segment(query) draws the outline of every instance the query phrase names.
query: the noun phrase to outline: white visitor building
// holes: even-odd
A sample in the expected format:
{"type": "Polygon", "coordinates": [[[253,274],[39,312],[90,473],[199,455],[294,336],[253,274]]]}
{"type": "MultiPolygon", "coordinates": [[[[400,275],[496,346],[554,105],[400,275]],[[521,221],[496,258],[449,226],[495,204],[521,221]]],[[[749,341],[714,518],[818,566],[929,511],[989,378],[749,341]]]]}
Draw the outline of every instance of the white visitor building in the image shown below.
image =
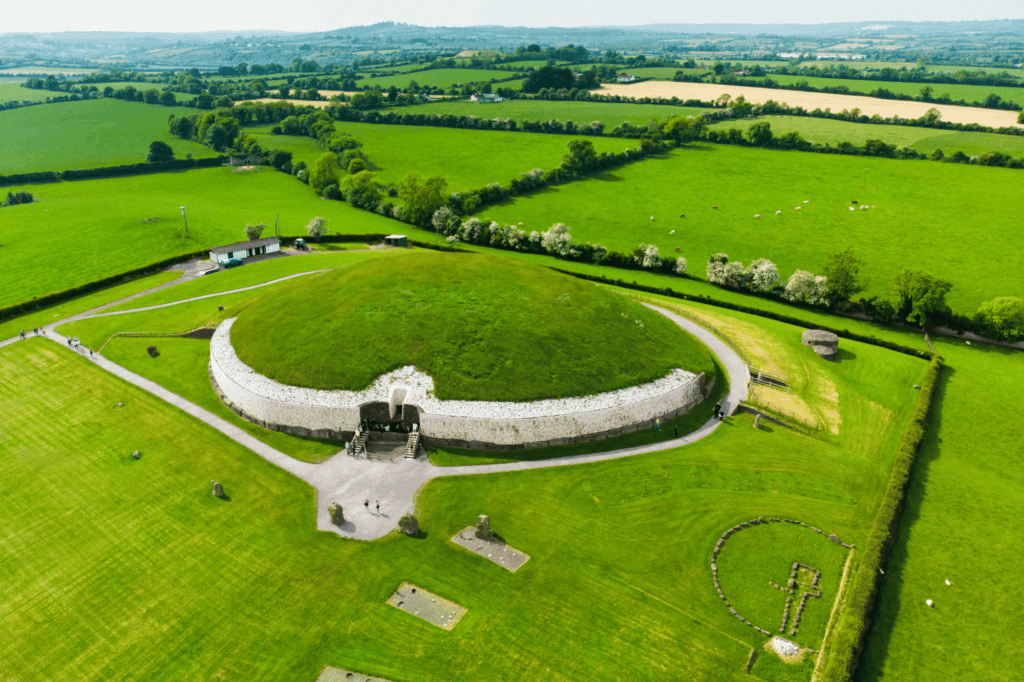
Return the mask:
{"type": "Polygon", "coordinates": [[[210,259],[212,263],[224,264],[233,259],[245,259],[253,256],[280,252],[280,239],[276,237],[271,237],[211,248],[210,253],[210,259]]]}

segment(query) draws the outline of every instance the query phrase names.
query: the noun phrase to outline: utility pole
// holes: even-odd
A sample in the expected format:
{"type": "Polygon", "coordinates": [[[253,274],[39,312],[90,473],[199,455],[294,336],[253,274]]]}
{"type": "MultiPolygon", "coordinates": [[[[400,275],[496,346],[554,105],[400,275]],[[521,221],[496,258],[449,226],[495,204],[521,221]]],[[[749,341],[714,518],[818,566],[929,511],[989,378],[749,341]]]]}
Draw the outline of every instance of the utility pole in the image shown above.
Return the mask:
{"type": "Polygon", "coordinates": [[[181,213],[183,218],[185,229],[185,238],[189,237],[187,222],[187,219],[185,211],[186,206],[180,206],[181,213]]]}

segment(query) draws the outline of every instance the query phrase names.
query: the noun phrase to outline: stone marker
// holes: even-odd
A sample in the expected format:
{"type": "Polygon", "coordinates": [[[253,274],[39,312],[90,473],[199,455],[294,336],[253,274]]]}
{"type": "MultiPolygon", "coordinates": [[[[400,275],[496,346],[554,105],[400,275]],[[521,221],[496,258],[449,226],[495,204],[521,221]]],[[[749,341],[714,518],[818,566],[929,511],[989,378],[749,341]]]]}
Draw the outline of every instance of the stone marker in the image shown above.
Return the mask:
{"type": "Polygon", "coordinates": [[[132,457],[137,460],[141,458],[141,452],[137,450],[132,453],[132,457]]]}
{"type": "Polygon", "coordinates": [[[476,537],[482,539],[489,539],[493,537],[493,532],[490,527],[489,517],[486,515],[479,515],[476,527],[476,537]]]}
{"type": "Polygon", "coordinates": [[[754,428],[758,429],[760,428],[761,416],[760,414],[755,415],[754,428]]]}
{"type": "Polygon", "coordinates": [[[807,330],[802,333],[801,342],[802,344],[811,348],[822,358],[830,360],[834,359],[838,349],[838,336],[833,333],[821,330],[807,330]]]}
{"type": "Polygon", "coordinates": [[[333,503],[328,507],[328,511],[331,517],[332,523],[339,526],[345,523],[343,512],[343,509],[339,503],[333,503]]]}
{"type": "Polygon", "coordinates": [[[401,531],[407,535],[415,535],[419,533],[419,528],[418,521],[415,516],[408,514],[403,515],[399,521],[399,527],[401,531]]]}
{"type": "Polygon", "coordinates": [[[148,346],[147,349],[148,354],[152,357],[157,357],[158,353],[157,348],[154,346],[148,346]]]}
{"type": "Polygon", "coordinates": [[[214,481],[211,481],[212,489],[212,494],[217,497],[224,497],[224,493],[222,485],[218,482],[214,481]]]}

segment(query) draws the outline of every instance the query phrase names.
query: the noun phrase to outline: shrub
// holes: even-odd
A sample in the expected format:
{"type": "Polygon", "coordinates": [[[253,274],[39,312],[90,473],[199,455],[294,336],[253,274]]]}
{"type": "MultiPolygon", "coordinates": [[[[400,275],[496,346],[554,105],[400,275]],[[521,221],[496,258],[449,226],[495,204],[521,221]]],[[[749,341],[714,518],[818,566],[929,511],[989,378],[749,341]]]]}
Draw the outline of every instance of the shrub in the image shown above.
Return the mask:
{"type": "Polygon", "coordinates": [[[708,261],[706,274],[709,281],[714,284],[722,285],[725,281],[726,265],[728,262],[728,256],[724,253],[718,253],[711,256],[708,261]]]}
{"type": "Polygon", "coordinates": [[[419,526],[417,518],[411,514],[407,513],[401,517],[398,524],[401,531],[403,533],[411,536],[419,533],[419,526]]]}
{"type": "Polygon", "coordinates": [[[564,223],[557,223],[541,235],[541,247],[545,250],[560,256],[568,256],[573,243],[569,229],[564,223]]]}
{"type": "Polygon", "coordinates": [[[1017,297],[998,297],[998,298],[982,303],[974,319],[976,327],[981,334],[994,339],[1012,342],[1024,340],[1024,300],[1017,297]]]}
{"type": "Polygon", "coordinates": [[[684,275],[687,271],[688,268],[687,259],[683,257],[677,257],[674,268],[674,272],[678,275],[684,275]]]}
{"type": "Polygon", "coordinates": [[[340,196],[339,186],[333,183],[324,187],[321,196],[324,198],[332,200],[337,200],[340,196]]]}
{"type": "Polygon", "coordinates": [[[151,357],[156,358],[159,354],[157,348],[151,345],[147,347],[147,351],[150,356],[151,357]]]}
{"type": "Polygon", "coordinates": [[[783,296],[786,300],[807,303],[811,305],[828,305],[826,290],[827,284],[827,278],[823,276],[815,276],[808,272],[798,269],[791,276],[787,282],[783,296]]]}
{"type": "Polygon", "coordinates": [[[661,265],[661,260],[659,248],[652,244],[648,244],[640,243],[634,253],[634,260],[642,267],[646,269],[658,269],[661,265]]]}
{"type": "Polygon", "coordinates": [[[748,271],[750,288],[754,291],[766,293],[771,293],[779,286],[780,278],[777,267],[774,263],[766,259],[759,259],[752,262],[748,271]]]}

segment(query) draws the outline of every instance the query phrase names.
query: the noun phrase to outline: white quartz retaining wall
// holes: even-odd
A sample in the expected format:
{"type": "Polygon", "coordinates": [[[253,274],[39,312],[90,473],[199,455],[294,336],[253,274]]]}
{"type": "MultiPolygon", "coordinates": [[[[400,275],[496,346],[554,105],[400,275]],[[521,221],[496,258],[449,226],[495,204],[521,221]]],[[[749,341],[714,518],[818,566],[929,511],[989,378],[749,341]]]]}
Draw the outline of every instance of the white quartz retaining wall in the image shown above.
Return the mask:
{"type": "Polygon", "coordinates": [[[689,411],[704,398],[704,377],[676,368],[663,378],[647,384],[590,396],[527,402],[457,401],[435,399],[432,377],[409,366],[384,374],[364,391],[327,391],[288,386],[258,374],[236,356],[229,335],[235,317],[221,323],[211,341],[210,375],[221,397],[235,411],[246,418],[270,429],[323,437],[337,437],[354,431],[359,423],[361,404],[390,401],[393,387],[405,388],[404,404],[419,408],[421,434],[429,442],[441,445],[481,448],[515,449],[585,441],[646,428],[657,418],[669,419],[689,411]]]}

